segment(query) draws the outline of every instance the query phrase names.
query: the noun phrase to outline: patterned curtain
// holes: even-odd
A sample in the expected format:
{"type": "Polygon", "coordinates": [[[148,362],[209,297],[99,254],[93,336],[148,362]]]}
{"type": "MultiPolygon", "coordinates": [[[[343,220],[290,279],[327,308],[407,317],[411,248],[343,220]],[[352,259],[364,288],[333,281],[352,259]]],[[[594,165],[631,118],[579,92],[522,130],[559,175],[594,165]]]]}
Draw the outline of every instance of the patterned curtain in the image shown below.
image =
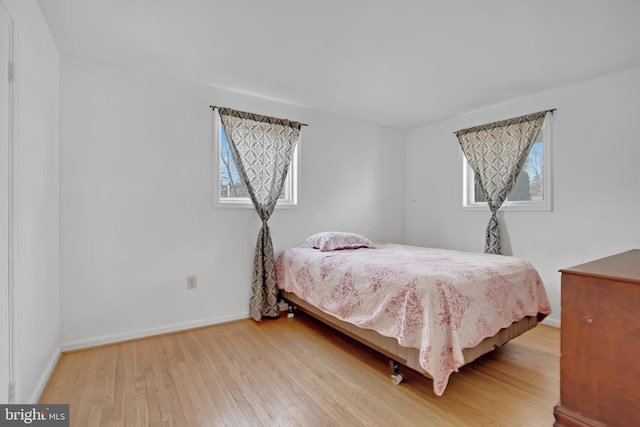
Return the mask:
{"type": "Polygon", "coordinates": [[[257,321],[264,317],[277,317],[279,313],[274,268],[274,254],[270,232],[267,222],[274,210],[285,181],[292,155],[300,134],[301,124],[287,120],[274,118],[219,107],[218,112],[231,149],[232,155],[255,208],[262,221],[262,226],[257,241],[254,259],[252,286],[252,295],[250,301],[250,316],[257,321]]]}
{"type": "Polygon", "coordinates": [[[532,145],[541,128],[547,111],[537,113],[479,126],[455,132],[460,144],[469,164],[474,171],[475,179],[484,194],[491,212],[491,217],[486,230],[485,252],[492,254],[501,254],[501,245],[497,213],[513,186],[527,158],[532,145]]]}

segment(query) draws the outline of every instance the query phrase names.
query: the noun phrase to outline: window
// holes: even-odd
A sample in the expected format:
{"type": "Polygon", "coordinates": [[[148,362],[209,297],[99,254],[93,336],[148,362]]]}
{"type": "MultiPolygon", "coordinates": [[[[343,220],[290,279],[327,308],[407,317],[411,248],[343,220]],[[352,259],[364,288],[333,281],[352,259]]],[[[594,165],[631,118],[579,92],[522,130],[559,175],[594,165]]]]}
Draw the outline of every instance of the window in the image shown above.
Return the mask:
{"type": "MultiPolygon", "coordinates": [[[[218,116],[216,114],[215,126],[217,162],[218,166],[216,176],[217,201],[219,206],[232,206],[254,208],[247,190],[241,179],[235,162],[231,153],[231,149],[222,125],[218,116]]],[[[277,207],[293,206],[297,206],[297,188],[299,141],[294,150],[284,186],[279,198],[277,207]]]]}
{"type": "MultiPolygon", "coordinates": [[[[500,209],[508,211],[551,211],[551,172],[550,163],[551,132],[550,115],[547,115],[544,123],[532,146],[524,166],[507,198],[500,209]]],[[[480,188],[476,182],[473,171],[463,155],[463,210],[488,210],[488,206],[480,188]]]]}

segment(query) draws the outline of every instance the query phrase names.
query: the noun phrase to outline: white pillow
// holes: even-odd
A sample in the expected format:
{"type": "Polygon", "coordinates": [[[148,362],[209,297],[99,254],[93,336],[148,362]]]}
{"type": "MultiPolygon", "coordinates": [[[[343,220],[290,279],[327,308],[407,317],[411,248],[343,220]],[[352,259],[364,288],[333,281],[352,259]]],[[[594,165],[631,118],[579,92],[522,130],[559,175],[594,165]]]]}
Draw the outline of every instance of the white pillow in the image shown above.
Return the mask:
{"type": "Polygon", "coordinates": [[[305,246],[312,247],[324,252],[324,251],[328,251],[346,249],[371,248],[375,248],[375,245],[367,238],[358,234],[343,232],[320,232],[308,237],[305,242],[305,246]]]}

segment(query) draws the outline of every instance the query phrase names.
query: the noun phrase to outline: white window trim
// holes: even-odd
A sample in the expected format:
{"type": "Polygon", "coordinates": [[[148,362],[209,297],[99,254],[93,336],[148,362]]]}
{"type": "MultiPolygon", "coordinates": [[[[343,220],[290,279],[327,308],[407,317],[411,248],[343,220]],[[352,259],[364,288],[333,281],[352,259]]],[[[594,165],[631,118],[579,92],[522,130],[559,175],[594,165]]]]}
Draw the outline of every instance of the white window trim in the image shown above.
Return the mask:
{"type": "MultiPolygon", "coordinates": [[[[229,198],[221,199],[220,190],[220,151],[221,137],[220,139],[221,123],[220,117],[216,111],[214,123],[214,156],[212,156],[214,160],[214,175],[213,179],[214,187],[214,206],[220,208],[254,209],[252,201],[248,198],[229,198]]],[[[302,137],[301,135],[294,149],[288,174],[291,185],[289,199],[279,200],[276,205],[276,209],[297,209],[299,205],[298,191],[300,184],[299,180],[301,175],[299,166],[300,162],[300,144],[302,137]]]]}
{"type": "MultiPolygon", "coordinates": [[[[552,211],[552,165],[551,161],[552,141],[552,123],[553,114],[548,111],[542,126],[544,150],[543,149],[544,171],[544,200],[540,201],[505,201],[499,210],[502,211],[516,211],[529,212],[552,211]]],[[[469,190],[474,188],[474,174],[463,153],[460,151],[462,156],[463,172],[462,211],[477,211],[490,212],[487,202],[470,202],[472,192],[469,190]]]]}

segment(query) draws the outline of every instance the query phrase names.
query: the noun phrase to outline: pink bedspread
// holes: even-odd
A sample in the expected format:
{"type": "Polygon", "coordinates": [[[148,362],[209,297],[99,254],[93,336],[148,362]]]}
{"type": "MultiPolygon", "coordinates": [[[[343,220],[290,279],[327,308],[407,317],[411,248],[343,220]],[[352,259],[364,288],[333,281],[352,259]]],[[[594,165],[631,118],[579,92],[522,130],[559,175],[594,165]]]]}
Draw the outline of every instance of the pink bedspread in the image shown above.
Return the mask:
{"type": "Polygon", "coordinates": [[[276,264],[276,279],[280,288],[294,293],[329,314],[363,328],[372,329],[385,336],[395,337],[401,345],[420,349],[420,365],[434,380],[434,393],[442,395],[451,374],[464,364],[462,350],[477,345],[480,341],[528,315],[543,317],[552,311],[540,276],[530,263],[513,257],[389,244],[377,244],[377,249],[342,250],[327,252],[305,247],[288,248],[278,258],[276,264]]]}

